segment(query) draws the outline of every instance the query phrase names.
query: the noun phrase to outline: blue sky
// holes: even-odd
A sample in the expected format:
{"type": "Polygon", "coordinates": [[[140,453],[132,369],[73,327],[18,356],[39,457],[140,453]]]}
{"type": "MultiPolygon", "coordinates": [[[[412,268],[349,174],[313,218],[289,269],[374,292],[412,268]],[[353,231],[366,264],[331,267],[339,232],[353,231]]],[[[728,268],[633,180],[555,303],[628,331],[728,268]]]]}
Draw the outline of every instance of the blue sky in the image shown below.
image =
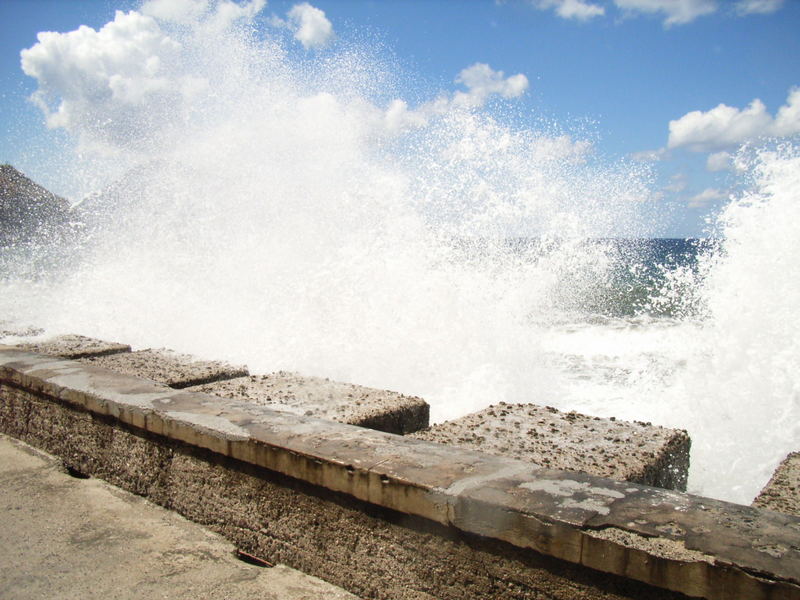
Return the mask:
{"type": "MultiPolygon", "coordinates": [[[[794,86],[800,86],[800,0],[537,0],[500,2],[316,0],[310,3],[325,14],[309,12],[308,37],[296,51],[319,54],[332,46],[353,43],[372,47],[395,62],[402,72],[398,94],[414,107],[442,93],[453,94],[467,85],[455,79],[472,64],[485,63],[498,82],[522,73],[528,85],[486,92],[506,97],[518,120],[535,126],[552,122],[576,137],[592,139],[598,153],[611,159],[646,160],[652,167],[660,201],[674,209],[664,235],[689,236],[701,234],[704,217],[725,202],[735,181],[728,157],[741,144],[765,137],[793,137],[800,131],[800,93],[791,96],[794,86]],[[314,30],[327,21],[330,30],[314,30]]],[[[84,24],[98,30],[114,18],[115,10],[139,10],[140,3],[104,1],[2,0],[0,10],[0,161],[14,164],[39,181],[61,193],[56,165],[58,147],[72,143],[73,133],[62,127],[46,128],[42,112],[29,99],[38,83],[20,68],[20,51],[35,44],[38,31],[69,32],[84,24]]],[[[303,15],[289,16],[297,2],[272,0],[253,19],[258,27],[280,18],[298,38],[303,15]]],[[[204,0],[156,0],[163,4],[204,0]]]]}

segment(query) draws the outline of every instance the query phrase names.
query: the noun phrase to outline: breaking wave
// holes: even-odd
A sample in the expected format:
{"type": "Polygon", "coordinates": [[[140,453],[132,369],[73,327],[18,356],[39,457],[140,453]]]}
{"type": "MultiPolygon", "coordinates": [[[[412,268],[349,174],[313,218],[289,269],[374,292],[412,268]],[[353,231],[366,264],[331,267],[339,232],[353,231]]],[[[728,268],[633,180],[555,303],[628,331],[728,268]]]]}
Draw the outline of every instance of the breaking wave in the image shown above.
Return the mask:
{"type": "Polygon", "coordinates": [[[93,191],[73,208],[75,233],[60,245],[62,253],[31,270],[32,251],[6,252],[1,309],[9,320],[38,324],[50,333],[77,332],[145,347],[161,346],[249,365],[252,372],[292,370],[420,395],[430,402],[434,420],[454,417],[499,402],[528,402],[685,428],[693,438],[691,490],[748,503],[786,451],[798,449],[798,318],[797,218],[798,156],[790,146],[756,158],[752,190],[727,206],[719,222],[720,245],[651,246],[626,240],[658,237],[658,214],[643,166],[597,155],[592,142],[551,124],[531,128],[508,105],[524,82],[481,67],[460,76],[463,91],[435,93],[417,105],[395,97],[397,64],[365,47],[345,42],[320,52],[299,51],[280,23],[265,30],[252,25],[263,5],[251,3],[226,16],[220,4],[192,14],[166,14],[153,1],[96,31],[49,34],[23,56],[23,67],[39,81],[38,100],[52,125],[66,128],[75,138],[75,154],[67,159],[72,184],[93,191]],[[82,61],[87,55],[103,62],[103,78],[82,61]],[[57,41],[61,50],[59,71],[52,52],[57,41]]]}

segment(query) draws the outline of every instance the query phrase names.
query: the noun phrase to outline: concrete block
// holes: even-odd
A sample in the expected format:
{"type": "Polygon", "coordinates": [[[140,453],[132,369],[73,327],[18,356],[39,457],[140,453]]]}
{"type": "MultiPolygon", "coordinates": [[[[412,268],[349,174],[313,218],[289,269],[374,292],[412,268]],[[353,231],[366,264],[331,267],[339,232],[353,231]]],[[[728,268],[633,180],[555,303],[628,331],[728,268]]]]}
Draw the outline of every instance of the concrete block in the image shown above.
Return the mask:
{"type": "Polygon", "coordinates": [[[231,399],[250,402],[299,415],[310,416],[398,434],[406,434],[428,427],[429,406],[422,398],[407,396],[399,393],[286,372],[278,372],[269,375],[244,377],[195,386],[192,390],[200,391],[231,399]]]}
{"type": "Polygon", "coordinates": [[[163,349],[156,350],[147,349],[140,351],[81,359],[81,361],[119,373],[141,377],[179,389],[219,380],[236,378],[249,375],[247,369],[241,366],[234,366],[218,361],[199,361],[190,356],[163,349]]]}
{"type": "Polygon", "coordinates": [[[663,428],[646,423],[592,417],[574,412],[565,413],[552,408],[529,404],[500,404],[463,417],[437,425],[411,435],[415,438],[472,449],[496,455],[519,459],[544,467],[577,472],[671,489],[685,490],[688,474],[690,441],[686,431],[663,428]]]}
{"type": "Polygon", "coordinates": [[[132,348],[128,345],[105,341],[80,335],[69,334],[59,336],[38,342],[18,344],[18,347],[23,350],[36,353],[73,359],[93,357],[130,352],[132,348]]]}
{"type": "Polygon", "coordinates": [[[778,467],[770,480],[753,502],[752,505],[760,508],[764,508],[800,517],[800,451],[789,454],[778,467]]]}

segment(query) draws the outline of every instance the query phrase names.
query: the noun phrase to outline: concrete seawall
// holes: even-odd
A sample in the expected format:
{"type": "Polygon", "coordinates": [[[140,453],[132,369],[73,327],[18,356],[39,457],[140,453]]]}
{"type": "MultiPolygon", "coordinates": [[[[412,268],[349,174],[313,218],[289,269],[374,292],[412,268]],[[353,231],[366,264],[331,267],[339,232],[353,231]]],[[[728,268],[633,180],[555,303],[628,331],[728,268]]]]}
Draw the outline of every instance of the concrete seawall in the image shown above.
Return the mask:
{"type": "Polygon", "coordinates": [[[210,527],[250,553],[293,567],[342,587],[363,598],[410,599],[437,598],[642,598],[779,599],[800,598],[800,518],[633,483],[578,473],[536,467],[527,462],[292,413],[193,390],[182,390],[94,365],[0,346],[0,430],[56,455],[77,471],[103,478],[210,527]]]}

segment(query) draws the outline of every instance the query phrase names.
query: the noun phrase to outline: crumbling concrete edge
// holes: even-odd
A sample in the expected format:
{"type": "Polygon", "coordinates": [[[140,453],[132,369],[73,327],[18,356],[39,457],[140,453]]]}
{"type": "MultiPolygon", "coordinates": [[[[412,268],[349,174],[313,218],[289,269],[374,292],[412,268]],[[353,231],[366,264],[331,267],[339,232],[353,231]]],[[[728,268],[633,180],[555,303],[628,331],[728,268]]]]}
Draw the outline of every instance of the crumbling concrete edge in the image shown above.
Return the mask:
{"type": "Polygon", "coordinates": [[[77,362],[27,353],[0,345],[0,383],[118,421],[150,433],[199,447],[393,510],[422,517],[475,534],[502,540],[523,548],[688,595],[714,599],[749,598],[800,598],[800,519],[765,510],[581,474],[535,468],[527,463],[288,413],[199,393],[184,391],[77,362]]]}

